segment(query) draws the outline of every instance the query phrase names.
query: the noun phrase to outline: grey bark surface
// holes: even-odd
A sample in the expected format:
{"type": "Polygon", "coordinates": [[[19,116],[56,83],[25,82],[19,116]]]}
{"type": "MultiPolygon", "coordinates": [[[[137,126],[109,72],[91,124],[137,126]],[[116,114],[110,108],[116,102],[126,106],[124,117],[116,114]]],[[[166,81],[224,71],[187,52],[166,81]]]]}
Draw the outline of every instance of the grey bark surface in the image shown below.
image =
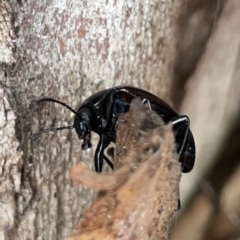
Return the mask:
{"type": "MultiPolygon", "coordinates": [[[[2,11],[6,13],[1,21],[1,41],[0,52],[4,48],[6,58],[1,58],[0,83],[0,120],[1,148],[0,215],[5,217],[0,219],[0,239],[62,239],[68,236],[83,214],[84,210],[91,202],[94,196],[94,191],[71,185],[68,169],[82,159],[92,168],[93,163],[92,159],[94,148],[85,152],[81,152],[81,144],[74,131],[60,131],[55,133],[43,134],[37,139],[28,143],[20,154],[15,151],[18,141],[22,140],[32,133],[51,126],[72,125],[73,116],[69,111],[55,104],[47,103],[37,107],[35,100],[45,96],[52,97],[65,102],[74,108],[78,107],[81,102],[96,91],[117,85],[124,84],[132,85],[144,88],[167,100],[170,95],[173,61],[175,54],[175,22],[180,8],[180,4],[170,0],[162,1],[143,1],[139,0],[123,1],[16,1],[1,1],[2,11]]],[[[95,135],[93,143],[98,139],[95,135]]]]}

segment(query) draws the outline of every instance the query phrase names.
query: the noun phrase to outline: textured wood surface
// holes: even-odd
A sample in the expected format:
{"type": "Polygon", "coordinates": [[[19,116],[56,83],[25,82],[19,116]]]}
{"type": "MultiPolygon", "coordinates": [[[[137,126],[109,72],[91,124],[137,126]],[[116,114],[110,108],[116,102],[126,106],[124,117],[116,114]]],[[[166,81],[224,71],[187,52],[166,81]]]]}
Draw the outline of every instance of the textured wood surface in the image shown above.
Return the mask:
{"type": "MultiPolygon", "coordinates": [[[[52,97],[65,102],[76,109],[81,102],[96,91],[121,84],[128,84],[144,88],[168,100],[172,83],[171,79],[175,52],[175,20],[178,15],[180,4],[170,0],[164,1],[84,1],[65,0],[61,1],[10,1],[4,1],[9,3],[7,10],[9,25],[6,31],[13,29],[13,34],[4,32],[5,36],[11,36],[10,44],[14,46],[11,51],[10,61],[6,61],[1,64],[0,86],[9,104],[8,112],[14,111],[15,117],[11,130],[16,137],[11,137],[5,146],[3,137],[0,142],[5,149],[0,164],[3,172],[1,186],[8,182],[12,182],[1,193],[0,209],[12,209],[7,214],[10,220],[1,222],[0,227],[2,239],[62,239],[69,235],[75,225],[82,216],[85,208],[90,205],[94,196],[94,192],[88,189],[71,185],[68,169],[82,159],[89,167],[93,166],[92,155],[94,148],[85,152],[81,152],[81,143],[77,138],[75,132],[63,131],[55,133],[43,134],[37,139],[28,143],[23,150],[21,160],[19,153],[15,152],[15,140],[21,141],[32,133],[51,126],[61,126],[73,124],[73,116],[68,110],[56,104],[46,103],[37,106],[35,100],[45,96],[52,97]],[[11,166],[17,166],[15,175],[6,165],[11,166]],[[12,153],[13,159],[8,157],[12,153]]],[[[3,117],[7,108],[3,106],[1,113],[3,117]]],[[[93,147],[98,137],[94,135],[93,147]]]]}

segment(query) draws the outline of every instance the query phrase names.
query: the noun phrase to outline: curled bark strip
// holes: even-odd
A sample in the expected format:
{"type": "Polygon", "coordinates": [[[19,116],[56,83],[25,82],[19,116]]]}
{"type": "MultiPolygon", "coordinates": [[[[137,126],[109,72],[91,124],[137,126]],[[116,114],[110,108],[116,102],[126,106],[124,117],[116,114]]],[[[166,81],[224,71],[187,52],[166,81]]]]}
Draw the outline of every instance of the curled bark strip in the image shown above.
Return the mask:
{"type": "Polygon", "coordinates": [[[87,187],[100,191],[104,191],[113,190],[119,186],[125,180],[126,176],[130,173],[131,169],[129,166],[123,166],[117,171],[113,173],[115,174],[99,174],[90,170],[83,162],[80,162],[76,167],[72,168],[70,174],[71,178],[75,183],[82,184],[86,187],[87,187]]]}
{"type": "Polygon", "coordinates": [[[142,105],[139,100],[135,100],[131,105],[130,111],[124,115],[120,117],[117,133],[117,138],[115,154],[115,161],[116,171],[108,175],[102,175],[91,172],[83,163],[79,164],[71,170],[71,177],[76,182],[95,189],[99,191],[98,197],[86,212],[84,218],[78,225],[73,234],[68,240],[103,239],[150,239],[169,238],[169,228],[173,213],[177,208],[178,200],[178,186],[180,178],[180,165],[176,159],[174,137],[171,130],[171,126],[165,126],[157,115],[153,112],[148,110],[146,106],[142,105]]]}

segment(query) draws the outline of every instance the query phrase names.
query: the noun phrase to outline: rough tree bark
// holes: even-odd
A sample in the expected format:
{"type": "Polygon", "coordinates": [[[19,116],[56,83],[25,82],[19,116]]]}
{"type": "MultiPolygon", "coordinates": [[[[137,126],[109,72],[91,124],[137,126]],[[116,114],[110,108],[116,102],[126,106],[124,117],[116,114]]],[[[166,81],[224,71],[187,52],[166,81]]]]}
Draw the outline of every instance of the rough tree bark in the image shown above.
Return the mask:
{"type": "Polygon", "coordinates": [[[0,207],[1,211],[0,228],[1,239],[62,239],[69,234],[82,215],[84,210],[91,202],[94,195],[94,191],[70,185],[68,169],[81,159],[92,167],[92,151],[88,150],[83,153],[80,149],[80,143],[75,133],[65,131],[41,135],[38,139],[30,142],[24,148],[22,153],[14,152],[19,142],[31,133],[50,126],[60,126],[72,124],[72,115],[60,106],[48,103],[37,107],[34,101],[43,96],[53,97],[65,102],[75,108],[86,98],[98,90],[121,84],[128,84],[138,86],[146,89],[165,99],[170,95],[173,60],[175,55],[175,20],[179,14],[181,4],[177,1],[143,1],[139,0],[121,1],[75,1],[71,0],[59,1],[12,1],[1,1],[2,16],[1,23],[1,49],[5,49],[3,55],[9,58],[1,58],[0,88],[1,126],[1,158],[0,207]]]}

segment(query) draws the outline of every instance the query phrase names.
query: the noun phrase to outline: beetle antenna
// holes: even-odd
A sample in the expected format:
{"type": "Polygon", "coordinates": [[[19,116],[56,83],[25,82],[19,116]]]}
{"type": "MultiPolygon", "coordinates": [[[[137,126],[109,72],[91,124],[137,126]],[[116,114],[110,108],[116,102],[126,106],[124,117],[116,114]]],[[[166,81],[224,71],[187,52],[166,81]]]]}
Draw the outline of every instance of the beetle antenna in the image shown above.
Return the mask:
{"type": "Polygon", "coordinates": [[[70,130],[74,128],[73,126],[64,126],[66,127],[61,127],[55,128],[55,127],[47,129],[44,129],[31,135],[24,140],[17,148],[17,151],[20,151],[22,149],[23,145],[25,145],[28,141],[37,137],[41,134],[45,132],[56,131],[66,129],[70,129],[70,130]]]}
{"type": "Polygon", "coordinates": [[[37,102],[38,104],[45,101],[54,102],[64,106],[76,115],[78,115],[78,113],[69,106],[63,102],[56,100],[52,98],[44,98],[37,100],[37,102]]]}

